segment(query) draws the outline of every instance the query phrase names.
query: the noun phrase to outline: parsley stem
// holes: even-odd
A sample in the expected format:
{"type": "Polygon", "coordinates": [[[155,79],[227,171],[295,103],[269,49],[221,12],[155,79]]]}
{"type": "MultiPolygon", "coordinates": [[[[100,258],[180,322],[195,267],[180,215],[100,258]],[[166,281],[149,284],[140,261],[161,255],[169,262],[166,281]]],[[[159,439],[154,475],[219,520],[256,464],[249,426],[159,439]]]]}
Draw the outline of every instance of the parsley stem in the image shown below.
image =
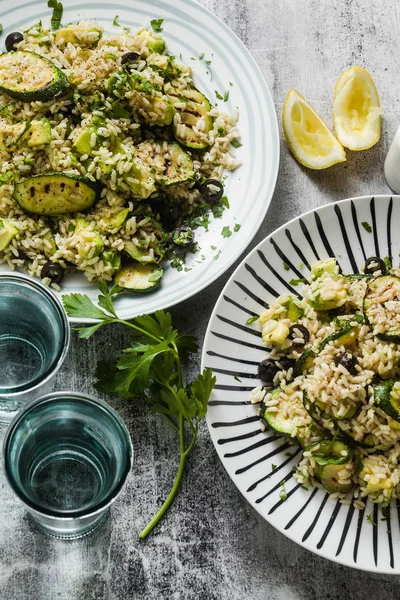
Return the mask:
{"type": "Polygon", "coordinates": [[[111,319],[106,321],[107,325],[109,323],[118,323],[132,328],[141,333],[147,337],[153,339],[159,343],[163,340],[162,339],[135,325],[127,321],[119,319],[111,319]]]}
{"type": "MultiPolygon", "coordinates": [[[[139,538],[142,539],[146,538],[167,510],[174,499],[178,491],[180,483],[184,470],[187,453],[185,450],[184,429],[184,420],[181,414],[179,417],[180,456],[180,461],[178,471],[173,485],[166,499],[158,511],[145,528],[139,533],[139,538]]],[[[193,439],[192,442],[189,448],[193,445],[193,439]]]]}

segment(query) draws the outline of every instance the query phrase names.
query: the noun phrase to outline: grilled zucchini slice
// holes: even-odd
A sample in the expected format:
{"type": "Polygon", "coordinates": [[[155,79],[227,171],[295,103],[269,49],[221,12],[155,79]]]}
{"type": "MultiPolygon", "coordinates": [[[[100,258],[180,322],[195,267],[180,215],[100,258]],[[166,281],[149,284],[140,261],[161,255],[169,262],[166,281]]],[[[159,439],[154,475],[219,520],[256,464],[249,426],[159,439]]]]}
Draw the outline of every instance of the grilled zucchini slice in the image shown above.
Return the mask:
{"type": "Polygon", "coordinates": [[[400,318],[396,312],[399,307],[400,295],[400,278],[390,275],[384,275],[376,278],[369,282],[367,288],[363,304],[364,316],[378,338],[385,341],[400,343],[400,318]]]}
{"type": "Polygon", "coordinates": [[[52,216],[82,212],[90,208],[96,202],[99,192],[99,187],[95,185],[89,180],[84,177],[61,173],[52,173],[33,176],[18,183],[15,186],[13,197],[25,211],[37,214],[52,216]]]}
{"type": "Polygon", "coordinates": [[[387,415],[396,421],[400,423],[400,382],[393,380],[385,380],[373,385],[375,402],[387,415]]]}
{"type": "Polygon", "coordinates": [[[208,99],[200,92],[195,88],[184,90],[175,90],[170,84],[166,92],[175,110],[180,115],[180,123],[174,119],[174,134],[177,141],[186,147],[199,150],[203,150],[207,148],[208,144],[194,129],[199,119],[204,121],[203,133],[208,133],[213,127],[213,118],[208,114],[211,109],[211,105],[208,99]]]}
{"type": "Polygon", "coordinates": [[[119,286],[125,290],[138,293],[146,293],[152,291],[160,285],[163,274],[163,269],[158,264],[154,263],[141,264],[137,262],[122,267],[114,276],[114,282],[119,286]]]}
{"type": "Polygon", "coordinates": [[[45,102],[65,92],[69,86],[68,80],[63,71],[46,58],[33,52],[19,50],[14,52],[9,52],[0,54],[0,90],[13,98],[24,102],[41,101],[45,102]]]}

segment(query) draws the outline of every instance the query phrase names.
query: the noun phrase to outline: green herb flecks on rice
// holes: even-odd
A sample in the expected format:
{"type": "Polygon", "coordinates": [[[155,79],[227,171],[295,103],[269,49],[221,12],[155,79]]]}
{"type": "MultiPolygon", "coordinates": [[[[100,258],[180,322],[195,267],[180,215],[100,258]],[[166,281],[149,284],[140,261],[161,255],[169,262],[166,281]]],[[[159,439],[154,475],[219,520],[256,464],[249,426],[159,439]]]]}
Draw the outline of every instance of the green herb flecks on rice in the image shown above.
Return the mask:
{"type": "MultiPolygon", "coordinates": [[[[97,22],[84,21],[51,31],[36,23],[23,32],[23,40],[15,45],[13,56],[4,54],[0,85],[18,91],[0,94],[0,217],[6,224],[9,232],[0,245],[0,262],[40,277],[44,265],[50,260],[69,270],[81,271],[89,281],[112,280],[122,261],[133,260],[142,263],[158,262],[171,255],[172,232],[184,223],[194,227],[209,223],[205,213],[210,210],[199,190],[199,184],[210,178],[222,180],[225,170],[234,170],[239,164],[231,150],[239,136],[236,126],[236,118],[212,108],[201,91],[196,89],[191,68],[168,55],[160,20],[152,22],[152,29],[141,28],[133,34],[123,28],[115,35],[108,35],[97,22]],[[63,202],[63,213],[35,214],[17,203],[15,189],[21,181],[29,182],[32,176],[55,173],[82,178],[101,187],[97,202],[84,213],[76,213],[63,202]],[[25,71],[7,73],[7,59],[27,64],[25,71]],[[51,87],[58,73],[62,84],[51,87]],[[29,97],[29,85],[35,86],[34,97],[29,97]],[[42,61],[47,71],[38,72],[42,61]],[[20,92],[27,93],[25,101],[21,99],[20,92]],[[27,75],[35,67],[37,72],[27,75]]],[[[220,216],[226,204],[222,201],[211,209],[215,216],[220,216]]],[[[40,195],[31,205],[42,206],[43,199],[40,195]]]]}
{"type": "Polygon", "coordinates": [[[304,282],[302,300],[286,294],[277,298],[259,318],[264,343],[273,349],[260,365],[259,374],[263,384],[252,391],[252,402],[260,404],[260,415],[263,424],[303,446],[303,456],[294,473],[298,483],[322,485],[332,496],[347,504],[351,501],[348,495],[352,491],[355,507],[364,508],[366,499],[385,504],[394,498],[400,498],[400,348],[400,285],[396,268],[382,272],[377,268],[372,274],[340,275],[335,259],[328,259],[312,266],[310,282],[304,282]]]}

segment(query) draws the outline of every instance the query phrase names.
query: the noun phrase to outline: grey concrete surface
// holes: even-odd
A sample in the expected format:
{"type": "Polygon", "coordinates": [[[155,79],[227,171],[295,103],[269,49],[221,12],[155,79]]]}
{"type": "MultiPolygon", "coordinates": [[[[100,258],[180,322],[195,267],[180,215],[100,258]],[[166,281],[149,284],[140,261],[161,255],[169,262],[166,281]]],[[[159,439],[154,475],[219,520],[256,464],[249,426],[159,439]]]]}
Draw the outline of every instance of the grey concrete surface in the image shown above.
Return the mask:
{"type": "MultiPolygon", "coordinates": [[[[162,523],[145,542],[139,541],[138,534],[168,491],[175,474],[177,454],[176,440],[160,418],[153,416],[143,404],[112,399],[111,403],[125,418],[132,433],[135,452],[134,468],[124,492],[113,508],[109,520],[91,536],[80,541],[66,543],[44,537],[32,528],[21,507],[9,491],[0,472],[0,600],[7,600],[173,600],[333,600],[340,599],[363,600],[367,597],[388,600],[399,597],[397,578],[363,573],[333,564],[308,552],[288,540],[263,521],[241,496],[226,474],[215,453],[205,423],[201,428],[197,447],[190,459],[179,497],[162,523]]],[[[268,82],[279,114],[287,91],[292,87],[297,88],[330,123],[333,90],[336,79],[343,70],[354,64],[365,66],[373,75],[379,91],[384,112],[381,141],[371,150],[357,154],[348,152],[348,162],[322,172],[310,172],[294,162],[283,141],[279,178],[270,211],[248,250],[276,228],[303,211],[342,198],[389,191],[383,178],[383,161],[400,118],[400,69],[399,52],[400,5],[394,0],[200,0],[228,24],[250,49],[268,82]]],[[[92,392],[94,365],[98,359],[113,356],[125,341],[119,327],[101,330],[91,341],[78,341],[74,334],[68,359],[58,377],[57,387],[92,392]]],[[[176,327],[202,338],[212,309],[233,268],[207,290],[171,310],[176,327]]],[[[197,371],[200,359],[199,355],[191,361],[190,370],[197,371]]]]}

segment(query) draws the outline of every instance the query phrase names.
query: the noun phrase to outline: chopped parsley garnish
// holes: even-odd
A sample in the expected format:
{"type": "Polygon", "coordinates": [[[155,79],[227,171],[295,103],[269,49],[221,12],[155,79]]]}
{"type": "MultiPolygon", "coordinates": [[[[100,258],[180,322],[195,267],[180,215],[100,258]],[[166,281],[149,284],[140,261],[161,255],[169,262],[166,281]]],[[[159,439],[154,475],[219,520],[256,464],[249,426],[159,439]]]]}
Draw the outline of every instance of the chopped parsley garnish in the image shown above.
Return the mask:
{"type": "Polygon", "coordinates": [[[216,90],[215,89],[215,94],[217,98],[217,99],[222,100],[223,98],[223,96],[216,90]]]}
{"type": "Polygon", "coordinates": [[[228,238],[232,235],[232,231],[231,231],[229,226],[224,226],[221,232],[221,234],[224,238],[228,238]]]}
{"type": "Polygon", "coordinates": [[[374,520],[373,519],[373,513],[371,513],[366,517],[367,521],[368,521],[374,526],[376,526],[376,524],[374,520]]]}
{"type": "Polygon", "coordinates": [[[238,148],[242,146],[241,142],[240,142],[237,140],[233,140],[232,139],[231,144],[234,148],[238,148]]]}
{"type": "Polygon", "coordinates": [[[113,25],[119,27],[121,26],[118,22],[117,20],[119,17],[117,14],[114,18],[113,23],[113,25]]]}
{"type": "Polygon", "coordinates": [[[108,58],[116,61],[117,60],[117,56],[113,54],[107,54],[106,53],[105,58],[108,58]]]}
{"type": "Polygon", "coordinates": [[[154,31],[159,32],[163,31],[162,24],[164,21],[164,19],[154,19],[150,22],[154,31]]]}
{"type": "Polygon", "coordinates": [[[304,262],[300,263],[298,267],[299,269],[303,269],[304,267],[304,263],[302,263],[304,262]]]}
{"type": "Polygon", "coordinates": [[[296,286],[302,283],[307,283],[307,280],[304,278],[301,278],[297,279],[291,279],[289,282],[290,285],[295,286],[296,286]]]}
{"type": "Polygon", "coordinates": [[[3,26],[4,25],[0,24],[0,36],[3,30],[3,26]]]}
{"type": "Polygon", "coordinates": [[[287,263],[283,262],[283,266],[286,271],[289,271],[290,269],[290,267],[287,263]]]}
{"type": "Polygon", "coordinates": [[[234,376],[234,379],[239,382],[241,382],[241,380],[238,376],[234,376]]]}
{"type": "Polygon", "coordinates": [[[246,321],[246,325],[252,324],[253,323],[259,319],[259,316],[257,315],[253,315],[255,316],[249,317],[246,321]]]}
{"type": "Polygon", "coordinates": [[[287,498],[287,494],[285,488],[285,481],[283,481],[281,485],[281,490],[279,494],[280,497],[282,501],[285,501],[287,498]]]}
{"type": "Polygon", "coordinates": [[[212,258],[215,260],[217,260],[219,257],[221,253],[221,250],[219,250],[217,254],[212,258]]]}
{"type": "Polygon", "coordinates": [[[383,260],[385,264],[387,269],[390,270],[392,267],[392,263],[389,257],[387,255],[383,260]]]}
{"type": "Polygon", "coordinates": [[[277,467],[277,465],[273,464],[271,466],[272,472],[273,470],[274,472],[277,467]]]}
{"type": "Polygon", "coordinates": [[[213,250],[216,250],[218,248],[216,246],[212,245],[209,247],[213,250]]]}
{"type": "Polygon", "coordinates": [[[223,98],[224,102],[227,102],[229,98],[229,90],[227,90],[224,94],[223,98]]]}
{"type": "Polygon", "coordinates": [[[6,171],[6,172],[0,175],[0,183],[5,183],[10,180],[14,179],[14,175],[13,175],[12,171],[6,171]]]}
{"type": "Polygon", "coordinates": [[[370,224],[367,222],[365,221],[361,223],[361,224],[367,232],[371,233],[372,232],[372,228],[370,224]]]}
{"type": "Polygon", "coordinates": [[[204,60],[205,64],[209,66],[210,64],[211,66],[211,60],[205,60],[205,62],[204,60]]]}
{"type": "Polygon", "coordinates": [[[234,226],[233,230],[235,231],[233,232],[236,232],[240,230],[241,226],[239,223],[236,223],[234,226]]]}
{"type": "Polygon", "coordinates": [[[63,7],[62,3],[57,1],[58,0],[48,0],[48,6],[49,8],[53,8],[53,13],[51,19],[51,25],[53,29],[57,30],[60,26],[63,13],[63,7]]]}
{"type": "Polygon", "coordinates": [[[229,208],[229,202],[227,196],[223,196],[220,201],[222,205],[223,204],[226,208],[229,208]]]}
{"type": "Polygon", "coordinates": [[[205,54],[206,53],[201,53],[199,56],[199,60],[202,60],[204,58],[205,54]]]}

